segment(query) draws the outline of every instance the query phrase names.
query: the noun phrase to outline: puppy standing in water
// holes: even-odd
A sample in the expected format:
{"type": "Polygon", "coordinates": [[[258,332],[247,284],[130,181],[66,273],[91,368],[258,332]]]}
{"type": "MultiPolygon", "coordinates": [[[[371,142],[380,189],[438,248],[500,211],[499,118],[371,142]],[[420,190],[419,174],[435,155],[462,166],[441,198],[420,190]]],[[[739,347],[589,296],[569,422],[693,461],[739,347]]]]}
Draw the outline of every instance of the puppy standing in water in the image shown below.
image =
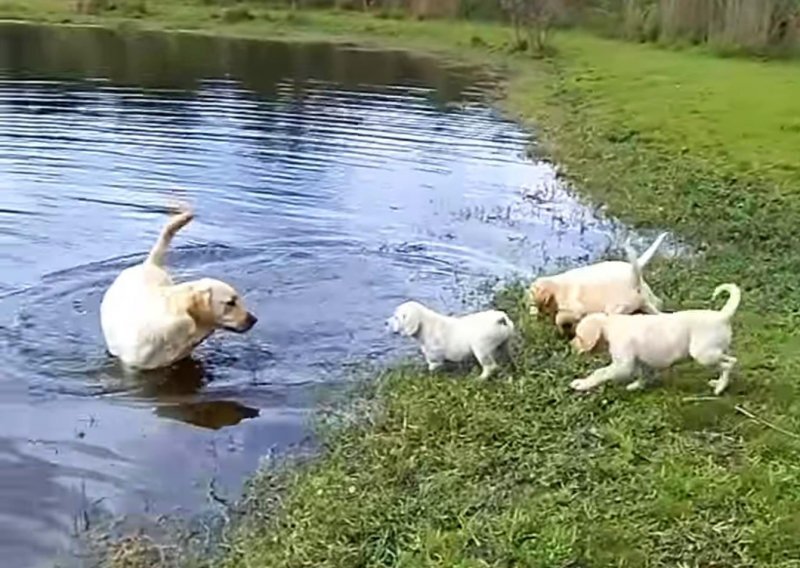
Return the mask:
{"type": "Polygon", "coordinates": [[[474,357],[482,367],[480,378],[486,379],[498,368],[497,356],[501,350],[505,349],[514,332],[514,324],[503,311],[486,311],[459,317],[444,316],[416,302],[406,302],[398,307],[388,322],[392,331],[417,340],[426,359],[430,372],[438,369],[446,362],[462,362],[474,357]]]}
{"type": "Polygon", "coordinates": [[[586,315],[592,313],[626,314],[640,312],[654,314],[659,313],[662,303],[641,276],[641,272],[650,261],[666,237],[667,233],[662,233],[638,259],[629,252],[629,261],[606,261],[570,270],[556,275],[538,278],[531,286],[529,293],[532,314],[541,314],[553,319],[558,327],[562,328],[576,324],[586,315]]]}
{"type": "MultiPolygon", "coordinates": [[[[654,315],[622,315],[590,314],[578,324],[573,344],[579,352],[589,352],[599,347],[603,341],[607,344],[612,360],[611,364],[595,371],[587,378],[575,380],[570,384],[572,388],[579,391],[586,391],[612,380],[623,380],[632,378],[639,364],[656,369],[664,369],[681,360],[691,358],[705,366],[717,365],[721,372],[719,378],[709,381],[716,395],[722,394],[729,384],[731,371],[736,362],[736,358],[728,354],[732,337],[731,320],[738,308],[741,297],[740,289],[735,284],[722,284],[715,289],[712,300],[725,291],[730,296],[721,310],[690,310],[654,315]]],[[[635,380],[628,385],[628,390],[637,390],[644,386],[643,380],[635,380]]]]}
{"type": "Polygon", "coordinates": [[[258,319],[247,311],[241,298],[234,288],[222,281],[206,278],[175,285],[164,265],[166,254],[174,235],[194,218],[190,211],[183,211],[168,222],[144,262],[123,270],[105,293],[101,305],[101,326],[109,352],[120,359],[126,367],[138,370],[148,370],[168,366],[190,355],[193,349],[219,328],[241,333],[248,331],[258,319]]]}

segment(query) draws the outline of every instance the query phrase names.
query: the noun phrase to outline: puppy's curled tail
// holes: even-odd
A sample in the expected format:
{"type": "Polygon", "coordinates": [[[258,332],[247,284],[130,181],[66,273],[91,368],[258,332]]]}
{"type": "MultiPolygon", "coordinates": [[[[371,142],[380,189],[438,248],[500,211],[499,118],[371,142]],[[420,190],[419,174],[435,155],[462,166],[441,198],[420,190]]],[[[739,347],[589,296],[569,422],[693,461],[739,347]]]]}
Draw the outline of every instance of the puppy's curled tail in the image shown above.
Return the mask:
{"type": "Polygon", "coordinates": [[[740,289],[737,285],[730,283],[718,285],[712,296],[712,300],[717,298],[720,294],[724,292],[728,293],[729,297],[727,301],[720,311],[721,314],[727,319],[731,319],[738,309],[741,299],[741,293],[740,289]]]}

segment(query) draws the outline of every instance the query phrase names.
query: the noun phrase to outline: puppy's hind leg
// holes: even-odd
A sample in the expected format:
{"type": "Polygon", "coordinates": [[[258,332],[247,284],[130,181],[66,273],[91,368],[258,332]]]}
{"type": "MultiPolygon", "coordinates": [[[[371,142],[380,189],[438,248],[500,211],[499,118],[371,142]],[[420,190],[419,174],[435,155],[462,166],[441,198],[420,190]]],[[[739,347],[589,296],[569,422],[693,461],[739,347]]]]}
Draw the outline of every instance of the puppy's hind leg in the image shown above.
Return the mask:
{"type": "Polygon", "coordinates": [[[194,218],[194,214],[188,210],[182,210],[176,215],[165,225],[160,234],[158,239],[152,248],[145,262],[154,264],[160,267],[164,266],[166,255],[172,240],[179,230],[185,226],[194,218]]]}
{"type": "Polygon", "coordinates": [[[723,355],[719,363],[719,366],[721,370],[721,374],[718,379],[709,381],[710,386],[714,387],[714,395],[719,396],[726,390],[730,383],[730,375],[733,368],[736,364],[737,360],[736,358],[728,355],[723,355]]]}
{"type": "Polygon", "coordinates": [[[727,388],[730,382],[730,374],[737,361],[737,359],[724,353],[720,348],[714,348],[704,351],[700,349],[695,351],[690,345],[690,354],[696,362],[706,367],[714,365],[718,365],[721,371],[719,378],[709,381],[709,385],[714,388],[714,394],[717,396],[721,395],[727,388]]]}
{"type": "Polygon", "coordinates": [[[664,304],[663,300],[654,294],[649,286],[643,282],[641,291],[643,299],[643,305],[642,310],[644,313],[656,315],[660,313],[663,308],[664,304]]]}

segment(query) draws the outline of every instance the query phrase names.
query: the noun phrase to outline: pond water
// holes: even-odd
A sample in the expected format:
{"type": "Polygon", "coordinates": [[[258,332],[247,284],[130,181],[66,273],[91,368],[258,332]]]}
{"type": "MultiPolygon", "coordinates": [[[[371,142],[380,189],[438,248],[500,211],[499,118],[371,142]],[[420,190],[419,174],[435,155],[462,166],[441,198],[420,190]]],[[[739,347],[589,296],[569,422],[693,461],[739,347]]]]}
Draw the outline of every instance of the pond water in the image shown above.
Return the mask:
{"type": "Polygon", "coordinates": [[[617,230],[560,187],[553,166],[526,157],[528,134],[485,104],[484,91],[492,78],[399,52],[378,52],[335,46],[223,40],[189,35],[123,34],[100,30],[4,24],[0,26],[0,350],[4,363],[0,384],[0,556],[20,568],[49,560],[67,543],[87,510],[99,506],[114,514],[196,513],[208,506],[208,485],[213,478],[220,493],[233,497],[264,454],[286,451],[304,442],[320,388],[344,383],[354,363],[388,361],[412,352],[413,346],[385,334],[384,321],[396,304],[413,297],[449,312],[482,300],[465,294],[488,281],[553,268],[559,259],[585,259],[603,251],[617,230]],[[194,361],[141,379],[125,379],[104,350],[97,311],[103,290],[122,268],[142,258],[164,222],[168,205],[178,199],[193,203],[198,218],[178,237],[169,262],[179,280],[201,275],[225,278],[241,290],[261,322],[246,336],[219,334],[198,350],[194,361]]]}

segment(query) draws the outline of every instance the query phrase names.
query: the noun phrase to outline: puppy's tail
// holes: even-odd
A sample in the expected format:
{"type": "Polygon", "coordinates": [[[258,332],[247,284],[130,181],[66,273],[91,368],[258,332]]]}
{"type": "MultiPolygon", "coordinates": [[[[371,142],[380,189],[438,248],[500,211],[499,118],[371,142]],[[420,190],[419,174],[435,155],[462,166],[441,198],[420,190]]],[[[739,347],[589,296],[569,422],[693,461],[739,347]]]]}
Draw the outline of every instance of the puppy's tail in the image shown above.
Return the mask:
{"type": "Polygon", "coordinates": [[[660,234],[647,250],[641,255],[639,257],[637,261],[638,267],[641,271],[652,259],[656,252],[668,235],[669,234],[665,232],[660,234]]]}
{"type": "Polygon", "coordinates": [[[166,255],[172,240],[179,230],[188,224],[194,218],[194,214],[189,210],[181,210],[179,214],[172,217],[162,230],[157,241],[152,248],[145,262],[154,264],[158,266],[163,266],[165,261],[166,255]]]}
{"type": "Polygon", "coordinates": [[[728,300],[720,311],[720,312],[727,320],[731,319],[737,310],[741,300],[741,292],[739,286],[729,283],[718,286],[713,293],[712,300],[717,298],[722,292],[727,292],[729,296],[728,300]]]}

